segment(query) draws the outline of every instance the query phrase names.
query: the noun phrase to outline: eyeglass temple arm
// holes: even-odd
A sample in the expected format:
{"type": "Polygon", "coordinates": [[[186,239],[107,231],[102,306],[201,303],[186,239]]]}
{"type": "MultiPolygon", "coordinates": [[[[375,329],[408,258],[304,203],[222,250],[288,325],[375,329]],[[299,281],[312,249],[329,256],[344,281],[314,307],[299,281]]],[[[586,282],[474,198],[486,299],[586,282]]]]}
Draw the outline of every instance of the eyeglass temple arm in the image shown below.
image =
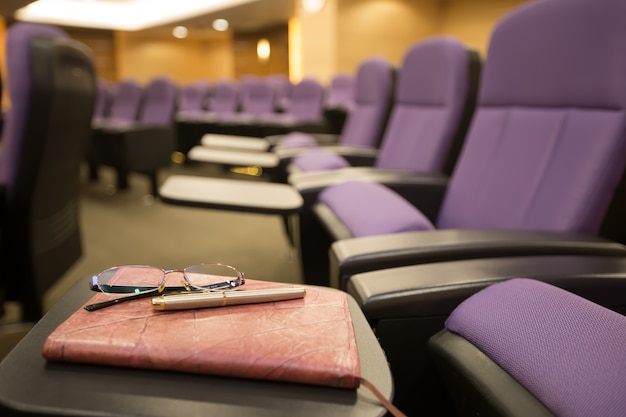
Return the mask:
{"type": "Polygon", "coordinates": [[[88,311],[93,311],[97,310],[111,306],[127,301],[135,300],[143,298],[153,297],[155,294],[155,292],[150,292],[146,293],[142,293],[114,299],[96,303],[85,305],[84,309],[88,311]]]}

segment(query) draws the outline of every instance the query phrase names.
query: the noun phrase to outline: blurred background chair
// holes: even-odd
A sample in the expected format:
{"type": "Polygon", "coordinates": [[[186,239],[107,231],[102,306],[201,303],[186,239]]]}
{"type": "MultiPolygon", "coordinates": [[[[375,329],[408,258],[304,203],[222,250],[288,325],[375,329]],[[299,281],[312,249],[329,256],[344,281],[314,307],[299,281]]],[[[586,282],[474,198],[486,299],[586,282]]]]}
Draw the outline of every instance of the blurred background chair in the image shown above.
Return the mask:
{"type": "MultiPolygon", "coordinates": [[[[303,153],[295,157],[288,169],[290,173],[287,181],[303,195],[304,203],[299,215],[300,250],[303,262],[303,270],[308,280],[324,283],[328,273],[328,263],[324,261],[325,232],[321,230],[313,209],[321,191],[328,187],[351,180],[360,179],[387,185],[399,190],[413,187],[414,181],[421,181],[427,175],[434,180],[446,182],[458,155],[474,112],[481,64],[478,54],[465,46],[457,39],[445,36],[437,36],[415,43],[406,53],[399,72],[392,112],[384,134],[379,153],[371,153],[367,160],[362,154],[335,153],[323,148],[303,153]]],[[[373,200],[365,204],[371,207],[379,202],[373,200]]]]}
{"type": "Polygon", "coordinates": [[[290,93],[287,105],[285,105],[283,110],[259,115],[251,127],[249,128],[259,132],[257,135],[267,136],[274,135],[283,135],[291,131],[325,132],[327,129],[326,121],[323,117],[323,96],[324,90],[320,82],[312,78],[305,78],[298,83],[290,87],[290,93]]]}
{"type": "MultiPolygon", "coordinates": [[[[96,105],[98,112],[96,117],[92,119],[93,135],[86,141],[85,154],[85,158],[88,164],[89,170],[89,179],[94,181],[99,178],[98,168],[100,164],[100,156],[95,146],[96,141],[95,136],[100,135],[103,130],[109,128],[125,128],[135,123],[138,116],[142,104],[144,91],[142,86],[134,80],[130,79],[125,79],[115,84],[113,87],[112,97],[108,109],[104,106],[96,105]],[[104,117],[100,112],[101,110],[107,110],[104,117]]],[[[107,91],[105,84],[101,82],[99,93],[101,93],[99,100],[106,101],[107,91]]]]}
{"type": "Polygon", "coordinates": [[[6,52],[8,88],[11,106],[7,114],[2,140],[3,146],[0,163],[0,177],[2,196],[1,252],[2,262],[0,288],[6,300],[16,301],[20,304],[22,321],[36,321],[42,315],[42,296],[82,255],[78,200],[80,171],[85,143],[91,132],[91,124],[96,98],[96,80],[90,53],[83,45],[72,40],[60,29],[44,25],[25,23],[15,23],[8,28],[6,52]]]}
{"type": "Polygon", "coordinates": [[[150,192],[153,196],[158,196],[158,170],[169,166],[176,147],[176,133],[174,125],[174,117],[176,109],[177,93],[177,88],[173,81],[166,77],[157,77],[151,81],[145,89],[145,95],[139,116],[136,121],[128,123],[107,123],[95,132],[93,138],[92,149],[98,164],[115,167],[117,177],[117,189],[122,190],[128,188],[128,175],[132,172],[144,174],[150,178],[151,182],[150,192]]]}
{"type": "Polygon", "coordinates": [[[347,73],[337,73],[332,79],[325,92],[324,107],[324,114],[332,133],[336,133],[341,132],[347,116],[354,106],[355,92],[355,75],[347,73]]]}
{"type": "Polygon", "coordinates": [[[199,112],[177,112],[176,117],[177,141],[177,150],[180,154],[179,159],[186,163],[186,156],[190,149],[199,144],[203,135],[210,132],[213,124],[217,122],[222,114],[235,114],[238,110],[239,102],[238,95],[239,95],[237,82],[230,80],[220,80],[211,86],[209,94],[203,106],[203,111],[199,112]]]}
{"type": "Polygon", "coordinates": [[[358,69],[355,105],[340,135],[307,133],[295,131],[282,135],[271,136],[266,138],[247,138],[243,139],[208,136],[202,139],[202,146],[193,147],[188,154],[188,158],[193,161],[229,166],[251,166],[258,167],[268,173],[271,180],[282,182],[286,181],[286,167],[293,156],[314,146],[323,145],[340,145],[341,147],[373,150],[379,145],[388,117],[393,98],[394,70],[386,60],[379,57],[374,57],[362,62],[358,69]],[[274,147],[283,148],[285,152],[279,155],[274,151],[274,147]]]}
{"type": "Polygon", "coordinates": [[[238,112],[234,113],[225,113],[219,116],[218,120],[213,125],[211,131],[215,133],[230,135],[251,135],[262,136],[263,134],[254,130],[254,124],[258,117],[265,115],[274,113],[276,110],[276,91],[272,83],[264,78],[258,77],[247,77],[239,84],[239,105],[238,112]]]}
{"type": "Polygon", "coordinates": [[[538,281],[520,278],[492,285],[469,298],[455,309],[446,322],[446,329],[431,338],[430,347],[447,382],[459,416],[600,416],[613,417],[622,416],[626,407],[626,362],[623,357],[626,343],[626,319],[623,315],[566,291],[538,281]]]}
{"type": "MultiPolygon", "coordinates": [[[[526,4],[502,20],[494,30],[480,85],[479,103],[461,155],[449,183],[436,184],[429,178],[400,194],[381,185],[363,181],[347,182],[323,189],[315,208],[318,224],[309,228],[314,232],[328,230],[328,234],[320,233],[302,238],[318,240],[317,256],[309,249],[313,265],[318,266],[328,257],[329,240],[338,242],[336,247],[370,269],[422,262],[435,258],[435,247],[447,256],[487,257],[496,252],[502,255],[508,250],[539,254],[541,250],[552,251],[550,240],[569,234],[596,237],[624,172],[626,148],[626,77],[626,60],[615,61],[615,57],[626,52],[626,36],[622,10],[608,0],[605,8],[582,0],[577,2],[543,1],[526,4]],[[534,245],[517,246],[518,237],[533,239],[527,232],[536,232],[534,245]],[[577,44],[576,39],[586,46],[574,49],[562,45],[577,44]],[[456,250],[444,252],[444,242],[456,250]],[[601,48],[591,46],[590,39],[595,39],[601,48]],[[532,42],[541,43],[541,48],[529,47],[532,42]]],[[[344,286],[346,280],[342,277],[332,285],[344,286]]],[[[334,261],[345,266],[345,257],[334,261]]]]}
{"type": "MultiPolygon", "coordinates": [[[[445,36],[435,36],[428,39],[417,42],[407,50],[399,69],[391,113],[384,132],[379,151],[363,155],[343,149],[321,148],[302,153],[294,157],[289,166],[289,174],[325,171],[346,168],[352,165],[373,167],[378,170],[394,170],[406,172],[417,172],[450,173],[457,157],[474,110],[480,69],[480,58],[477,52],[467,48],[456,38],[445,36]]],[[[345,170],[343,175],[358,177],[363,174],[363,170],[345,170]]],[[[292,175],[289,181],[295,183],[308,176],[292,175]]]]}
{"type": "Polygon", "coordinates": [[[118,126],[126,126],[135,122],[139,115],[142,104],[144,91],[142,86],[136,81],[131,79],[125,79],[115,84],[114,87],[113,97],[109,108],[105,118],[96,119],[94,126],[95,129],[106,128],[112,128],[118,126]]]}
{"type": "Polygon", "coordinates": [[[189,117],[193,118],[193,117],[201,115],[207,110],[208,102],[210,97],[211,89],[209,82],[202,80],[187,84],[181,87],[178,95],[176,109],[176,119],[184,120],[189,117]]]}
{"type": "Polygon", "coordinates": [[[115,84],[103,79],[97,79],[97,93],[95,109],[92,121],[92,125],[97,126],[101,124],[109,116],[114,95],[115,95],[115,84]]]}

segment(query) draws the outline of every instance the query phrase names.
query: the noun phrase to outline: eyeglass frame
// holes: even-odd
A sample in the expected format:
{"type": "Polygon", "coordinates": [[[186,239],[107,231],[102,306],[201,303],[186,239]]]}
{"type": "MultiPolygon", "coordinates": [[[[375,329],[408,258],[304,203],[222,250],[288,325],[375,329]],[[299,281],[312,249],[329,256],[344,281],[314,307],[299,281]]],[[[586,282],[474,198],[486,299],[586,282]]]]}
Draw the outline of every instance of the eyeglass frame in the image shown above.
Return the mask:
{"type": "Polygon", "coordinates": [[[125,265],[108,268],[91,277],[89,284],[90,291],[98,292],[108,294],[132,294],[125,297],[121,297],[101,302],[88,305],[84,307],[87,311],[93,311],[107,307],[127,301],[149,297],[155,292],[160,294],[169,293],[203,291],[233,290],[245,284],[245,278],[244,273],[231,265],[220,263],[203,263],[188,266],[182,269],[163,269],[158,267],[147,265],[125,265]],[[132,267],[139,268],[149,268],[162,271],[164,276],[157,286],[144,291],[138,292],[134,290],[122,291],[116,291],[110,292],[102,291],[101,286],[98,282],[99,278],[105,273],[109,271],[132,267]],[[205,286],[197,286],[191,283],[186,273],[186,269],[197,266],[220,266],[228,268],[235,272],[237,276],[235,279],[209,285],[205,286]],[[182,273],[184,280],[184,287],[170,287],[166,286],[167,275],[171,273],[182,273]]]}

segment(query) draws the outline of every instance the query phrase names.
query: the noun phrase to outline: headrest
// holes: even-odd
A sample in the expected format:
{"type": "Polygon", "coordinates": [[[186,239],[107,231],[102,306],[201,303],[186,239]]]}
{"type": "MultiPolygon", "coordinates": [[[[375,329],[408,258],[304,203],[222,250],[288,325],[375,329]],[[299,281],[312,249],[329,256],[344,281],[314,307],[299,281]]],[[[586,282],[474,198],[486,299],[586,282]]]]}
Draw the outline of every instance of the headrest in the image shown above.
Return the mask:
{"type": "Polygon", "coordinates": [[[435,105],[443,105],[459,95],[454,93],[460,87],[467,88],[469,65],[469,57],[467,49],[460,40],[449,36],[435,36],[414,44],[406,51],[398,76],[396,91],[396,103],[435,105]]]}
{"type": "Polygon", "coordinates": [[[356,78],[355,93],[355,100],[357,104],[378,103],[388,99],[389,92],[391,87],[392,79],[392,68],[388,62],[383,57],[373,57],[363,62],[359,67],[356,78]]]}
{"type": "Polygon", "coordinates": [[[483,73],[479,101],[481,105],[496,106],[500,105],[624,109],[626,100],[626,59],[624,54],[615,55],[611,51],[626,50],[626,3],[622,0],[538,0],[524,4],[499,22],[494,30],[483,73]],[[578,82],[580,78],[588,81],[578,82]],[[536,88],[538,83],[542,88],[536,88]]]}

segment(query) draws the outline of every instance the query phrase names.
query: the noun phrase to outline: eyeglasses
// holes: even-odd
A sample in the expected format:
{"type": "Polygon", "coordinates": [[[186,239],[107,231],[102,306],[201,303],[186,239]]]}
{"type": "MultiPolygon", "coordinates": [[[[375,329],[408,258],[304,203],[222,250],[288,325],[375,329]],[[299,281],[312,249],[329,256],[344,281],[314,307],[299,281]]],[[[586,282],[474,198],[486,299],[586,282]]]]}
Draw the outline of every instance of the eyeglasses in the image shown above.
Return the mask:
{"type": "Polygon", "coordinates": [[[92,277],[89,285],[91,290],[109,294],[132,294],[127,296],[87,305],[85,309],[89,311],[93,311],[114,305],[122,302],[149,297],[156,293],[207,291],[230,289],[235,289],[245,283],[244,274],[232,266],[219,263],[205,263],[187,267],[183,269],[166,270],[152,266],[142,265],[128,265],[109,268],[92,277]],[[182,278],[177,285],[168,285],[174,275],[182,274],[182,278]]]}

